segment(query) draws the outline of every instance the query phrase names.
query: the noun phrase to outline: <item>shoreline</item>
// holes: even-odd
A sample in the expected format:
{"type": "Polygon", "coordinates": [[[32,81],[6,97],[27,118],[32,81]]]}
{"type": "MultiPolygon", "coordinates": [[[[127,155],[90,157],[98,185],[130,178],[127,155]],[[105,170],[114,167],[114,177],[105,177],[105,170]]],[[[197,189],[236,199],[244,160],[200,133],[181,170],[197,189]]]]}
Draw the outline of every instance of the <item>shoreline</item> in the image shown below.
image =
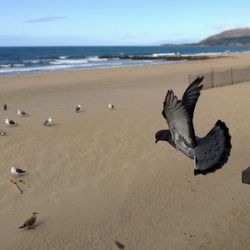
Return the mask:
{"type": "MultiPolygon", "coordinates": [[[[8,63],[0,66],[0,75],[19,75],[37,73],[57,72],[70,71],[76,71],[84,69],[91,69],[112,68],[129,67],[145,65],[166,64],[189,61],[209,60],[212,59],[225,57],[229,56],[233,56],[238,53],[249,53],[247,52],[207,52],[202,53],[187,54],[171,53],[156,53],[149,55],[115,55],[117,56],[107,55],[78,58],[73,58],[66,56],[61,56],[58,58],[51,59],[51,61],[47,64],[43,66],[39,64],[40,59],[31,59],[26,62],[23,61],[18,63],[8,63]],[[38,63],[32,66],[30,66],[34,63],[38,63]]],[[[45,64],[41,61],[40,63],[45,64]]]]}
{"type": "MultiPolygon", "coordinates": [[[[66,70],[58,70],[38,71],[33,71],[22,73],[8,73],[0,74],[0,80],[1,78],[10,77],[14,77],[30,75],[40,75],[58,73],[82,72],[86,71],[105,70],[132,68],[142,67],[149,66],[172,65],[189,62],[195,61],[199,61],[217,59],[227,57],[229,56],[211,56],[213,57],[208,56],[204,57],[202,56],[198,58],[196,57],[190,57],[193,59],[189,59],[189,60],[177,57],[179,59],[168,60],[170,61],[165,61],[162,58],[163,62],[148,63],[124,65],[110,66],[97,67],[89,68],[70,68],[66,70]]],[[[134,60],[140,61],[143,59],[132,59],[134,60]]],[[[154,60],[157,61],[157,59],[154,60]]]]}

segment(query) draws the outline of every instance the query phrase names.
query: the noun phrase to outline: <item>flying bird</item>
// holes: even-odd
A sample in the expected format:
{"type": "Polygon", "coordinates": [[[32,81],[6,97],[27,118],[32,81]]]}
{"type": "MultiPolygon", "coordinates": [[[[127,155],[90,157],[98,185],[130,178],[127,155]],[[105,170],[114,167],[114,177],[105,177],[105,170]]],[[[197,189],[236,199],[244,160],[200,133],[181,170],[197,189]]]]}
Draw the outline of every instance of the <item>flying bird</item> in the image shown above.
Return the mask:
{"type": "Polygon", "coordinates": [[[19,176],[23,175],[27,173],[26,171],[20,168],[12,167],[11,168],[11,174],[15,176],[19,176]]]}
{"type": "Polygon", "coordinates": [[[29,115],[24,111],[21,111],[19,108],[17,112],[19,116],[20,115],[21,117],[25,117],[29,115]]]}
{"type": "Polygon", "coordinates": [[[116,107],[112,104],[109,104],[108,107],[110,110],[114,110],[115,108],[116,107]]]}
{"type": "Polygon", "coordinates": [[[25,221],[23,225],[19,227],[19,229],[26,228],[30,229],[33,228],[34,223],[35,225],[36,219],[36,214],[38,214],[37,212],[33,212],[32,216],[25,221]]]}
{"type": "Polygon", "coordinates": [[[51,126],[52,124],[52,118],[50,117],[42,124],[45,126],[51,126]]]}
{"type": "Polygon", "coordinates": [[[11,120],[10,121],[7,117],[5,120],[5,123],[9,126],[13,127],[17,125],[17,123],[15,121],[11,120]]]}
{"type": "Polygon", "coordinates": [[[81,105],[79,104],[75,107],[74,112],[79,113],[81,110],[81,105]]]}
{"type": "Polygon", "coordinates": [[[172,146],[183,153],[190,158],[194,160],[194,175],[201,174],[205,175],[208,173],[213,172],[222,167],[228,160],[231,149],[231,137],[228,129],[225,123],[220,120],[218,120],[214,126],[206,136],[201,138],[196,136],[193,125],[193,116],[196,103],[200,95],[200,91],[203,86],[201,83],[204,77],[197,77],[188,87],[184,93],[181,100],[179,100],[172,90],[168,90],[164,101],[162,114],[169,126],[169,130],[160,130],[155,135],[155,144],[159,141],[167,141],[172,146]]]}

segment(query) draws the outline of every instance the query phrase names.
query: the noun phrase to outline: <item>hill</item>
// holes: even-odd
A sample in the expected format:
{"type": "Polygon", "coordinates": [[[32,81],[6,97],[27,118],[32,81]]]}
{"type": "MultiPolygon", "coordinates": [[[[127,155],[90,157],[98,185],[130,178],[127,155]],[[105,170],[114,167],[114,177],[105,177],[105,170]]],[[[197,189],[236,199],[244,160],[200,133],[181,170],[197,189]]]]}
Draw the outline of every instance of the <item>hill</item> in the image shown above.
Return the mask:
{"type": "Polygon", "coordinates": [[[203,40],[197,43],[181,44],[163,44],[163,46],[190,46],[240,46],[250,46],[250,28],[240,28],[238,29],[233,29],[229,30],[210,36],[203,40]]]}
{"type": "Polygon", "coordinates": [[[250,45],[250,28],[243,28],[241,29],[234,29],[225,31],[215,35],[209,37],[205,39],[198,43],[198,45],[235,45],[250,45]]]}

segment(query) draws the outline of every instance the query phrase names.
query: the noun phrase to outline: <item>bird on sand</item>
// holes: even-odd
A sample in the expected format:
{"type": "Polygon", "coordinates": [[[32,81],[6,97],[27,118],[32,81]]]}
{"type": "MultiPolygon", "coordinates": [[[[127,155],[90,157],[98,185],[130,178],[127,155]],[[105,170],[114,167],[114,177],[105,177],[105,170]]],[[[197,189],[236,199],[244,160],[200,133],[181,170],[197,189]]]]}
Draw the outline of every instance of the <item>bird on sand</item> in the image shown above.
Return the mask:
{"type": "Polygon", "coordinates": [[[172,146],[183,153],[190,158],[194,160],[194,175],[202,174],[205,175],[219,169],[227,162],[230,155],[231,147],[231,137],[229,133],[229,130],[224,122],[219,119],[214,126],[206,136],[201,138],[196,136],[193,125],[193,115],[196,104],[200,95],[200,91],[203,86],[201,83],[204,77],[197,77],[188,87],[184,93],[181,100],[179,100],[172,90],[168,90],[163,105],[162,115],[166,120],[170,130],[160,130],[155,135],[155,144],[159,141],[167,141],[172,146]]]}
{"type": "Polygon", "coordinates": [[[2,130],[0,130],[0,136],[5,136],[6,134],[7,133],[2,130]]]}
{"type": "Polygon", "coordinates": [[[19,176],[23,175],[27,173],[26,171],[20,168],[17,168],[13,166],[12,168],[11,166],[11,174],[15,176],[19,176]]]}
{"type": "Polygon", "coordinates": [[[108,107],[110,110],[114,110],[115,108],[116,107],[112,104],[109,104],[108,107]]]}
{"type": "Polygon", "coordinates": [[[19,109],[18,108],[17,114],[21,116],[21,117],[25,117],[29,115],[26,113],[26,112],[19,109]]]}
{"type": "Polygon", "coordinates": [[[33,212],[32,216],[25,221],[23,225],[19,227],[19,229],[26,228],[30,229],[35,227],[32,226],[35,224],[36,220],[36,214],[38,214],[37,212],[33,212]]]}
{"type": "Polygon", "coordinates": [[[81,105],[79,104],[75,107],[74,112],[79,113],[81,110],[81,105]]]}
{"type": "Polygon", "coordinates": [[[52,124],[52,118],[50,117],[42,124],[45,126],[51,126],[52,124]]]}
{"type": "Polygon", "coordinates": [[[15,121],[11,120],[10,120],[7,118],[6,117],[5,122],[8,126],[13,127],[17,125],[17,123],[15,121]]]}

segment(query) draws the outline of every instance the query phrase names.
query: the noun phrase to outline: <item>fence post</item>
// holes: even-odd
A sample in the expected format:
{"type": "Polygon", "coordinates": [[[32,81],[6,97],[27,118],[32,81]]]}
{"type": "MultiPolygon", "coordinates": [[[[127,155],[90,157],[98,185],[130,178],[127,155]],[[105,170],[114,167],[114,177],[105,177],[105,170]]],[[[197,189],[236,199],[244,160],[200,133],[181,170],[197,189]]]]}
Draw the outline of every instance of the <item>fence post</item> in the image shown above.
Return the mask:
{"type": "Polygon", "coordinates": [[[233,68],[231,68],[231,84],[234,84],[233,75],[233,68]]]}
{"type": "Polygon", "coordinates": [[[215,87],[214,86],[214,80],[213,77],[214,79],[213,69],[212,67],[211,70],[211,88],[215,87]]]}

